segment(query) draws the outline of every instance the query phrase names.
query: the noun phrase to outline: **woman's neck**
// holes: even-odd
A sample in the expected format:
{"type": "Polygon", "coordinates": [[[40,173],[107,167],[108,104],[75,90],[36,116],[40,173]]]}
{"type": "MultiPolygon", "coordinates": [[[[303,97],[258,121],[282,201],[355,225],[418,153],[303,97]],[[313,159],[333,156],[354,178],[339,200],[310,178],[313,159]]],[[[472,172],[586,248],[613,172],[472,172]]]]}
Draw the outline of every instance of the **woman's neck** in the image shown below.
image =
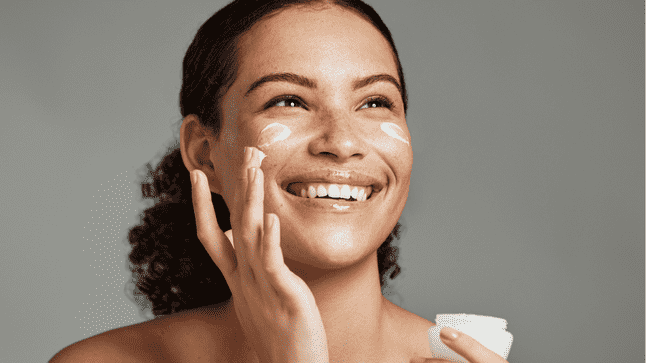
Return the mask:
{"type": "Polygon", "coordinates": [[[376,253],[348,268],[315,273],[308,269],[307,273],[291,260],[288,264],[294,273],[303,279],[311,289],[316,301],[326,331],[330,361],[360,361],[372,356],[378,357],[384,346],[384,327],[386,326],[388,301],[382,296],[376,253]]]}

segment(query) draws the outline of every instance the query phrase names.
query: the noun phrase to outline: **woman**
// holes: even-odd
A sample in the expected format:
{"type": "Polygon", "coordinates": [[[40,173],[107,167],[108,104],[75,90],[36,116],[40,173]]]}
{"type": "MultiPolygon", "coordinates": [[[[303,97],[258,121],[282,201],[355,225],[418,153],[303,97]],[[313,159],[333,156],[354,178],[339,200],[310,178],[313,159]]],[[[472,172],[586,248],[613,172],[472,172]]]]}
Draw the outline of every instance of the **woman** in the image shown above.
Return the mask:
{"type": "MultiPolygon", "coordinates": [[[[154,184],[160,203],[146,211],[145,224],[130,231],[133,248],[130,258],[141,276],[137,287],[151,300],[156,315],[170,314],[147,322],[110,331],[68,346],[51,359],[55,362],[95,361],[270,362],[440,362],[431,358],[427,332],[434,324],[391,303],[381,293],[385,273],[392,267],[399,271],[390,242],[397,236],[398,220],[407,198],[413,159],[406,119],[406,93],[402,69],[389,31],[372,8],[359,1],[236,1],[219,11],[201,27],[186,54],[180,103],[184,119],[181,128],[181,161],[176,150],[163,161],[154,184]],[[194,232],[205,250],[189,253],[194,232]],[[193,210],[181,210],[182,201],[187,200],[190,187],[193,210]],[[209,296],[211,304],[207,306],[198,296],[209,296]],[[178,235],[188,225],[195,230],[178,235]],[[185,181],[190,174],[192,187],[185,181]]],[[[464,334],[454,335],[445,327],[446,344],[473,363],[506,361],[464,334]]]]}

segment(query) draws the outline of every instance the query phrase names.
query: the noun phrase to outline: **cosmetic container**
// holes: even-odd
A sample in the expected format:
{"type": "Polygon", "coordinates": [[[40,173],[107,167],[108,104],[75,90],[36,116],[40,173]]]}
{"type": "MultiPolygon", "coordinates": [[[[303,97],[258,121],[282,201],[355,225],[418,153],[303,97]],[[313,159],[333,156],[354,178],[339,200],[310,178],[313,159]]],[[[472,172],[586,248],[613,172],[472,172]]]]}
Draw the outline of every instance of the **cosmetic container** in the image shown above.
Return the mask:
{"type": "Polygon", "coordinates": [[[444,344],[440,337],[440,330],[444,327],[448,326],[453,328],[470,336],[487,348],[506,359],[509,353],[513,339],[512,334],[507,331],[507,322],[505,319],[489,316],[470,314],[438,314],[436,317],[436,325],[428,330],[428,336],[431,350],[433,354],[432,358],[446,359],[455,362],[460,362],[469,363],[466,359],[455,352],[444,344]]]}

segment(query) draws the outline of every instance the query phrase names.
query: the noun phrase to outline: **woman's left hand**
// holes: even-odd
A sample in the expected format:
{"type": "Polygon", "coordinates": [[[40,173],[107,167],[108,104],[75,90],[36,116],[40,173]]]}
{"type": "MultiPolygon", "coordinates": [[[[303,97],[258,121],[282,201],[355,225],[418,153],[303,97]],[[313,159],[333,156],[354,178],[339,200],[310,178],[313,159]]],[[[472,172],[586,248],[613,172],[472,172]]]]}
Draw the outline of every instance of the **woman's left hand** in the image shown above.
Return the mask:
{"type": "MultiPolygon", "coordinates": [[[[444,327],[440,332],[440,338],[445,345],[463,357],[471,363],[509,363],[508,361],[484,346],[475,339],[464,333],[449,327],[444,327]]],[[[448,363],[453,361],[444,359],[434,358],[415,358],[410,361],[410,363],[448,363]]]]}

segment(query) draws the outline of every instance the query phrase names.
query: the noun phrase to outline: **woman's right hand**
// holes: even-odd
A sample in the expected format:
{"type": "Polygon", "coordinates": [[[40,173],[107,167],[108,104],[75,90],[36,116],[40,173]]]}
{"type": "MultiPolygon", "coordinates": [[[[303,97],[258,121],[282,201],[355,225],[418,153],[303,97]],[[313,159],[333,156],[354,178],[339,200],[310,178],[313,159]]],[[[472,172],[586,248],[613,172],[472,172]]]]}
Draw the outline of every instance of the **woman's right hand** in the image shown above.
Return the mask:
{"type": "Polygon", "coordinates": [[[193,203],[197,227],[197,235],[204,247],[223,274],[231,291],[237,316],[247,339],[253,347],[261,362],[329,362],[326,333],[313,295],[306,283],[285,265],[280,244],[280,224],[276,214],[264,214],[264,175],[261,168],[257,149],[247,147],[243,164],[236,188],[235,201],[231,215],[232,231],[225,235],[218,226],[206,177],[202,171],[194,170],[191,174],[193,203]],[[251,175],[251,168],[255,168],[256,180],[251,175]]]}

